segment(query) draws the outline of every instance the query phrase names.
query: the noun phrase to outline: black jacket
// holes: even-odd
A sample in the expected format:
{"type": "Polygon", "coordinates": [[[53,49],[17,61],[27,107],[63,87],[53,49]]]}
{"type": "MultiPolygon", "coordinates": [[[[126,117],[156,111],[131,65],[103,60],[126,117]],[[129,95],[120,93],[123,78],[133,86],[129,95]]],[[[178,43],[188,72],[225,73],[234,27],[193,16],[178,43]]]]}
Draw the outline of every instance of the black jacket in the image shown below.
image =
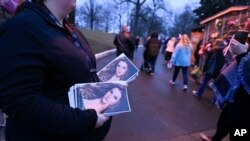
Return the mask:
{"type": "Polygon", "coordinates": [[[113,42],[114,46],[115,44],[117,48],[117,55],[121,55],[119,54],[123,53],[127,56],[129,57],[130,56],[130,52],[134,50],[135,44],[133,40],[133,39],[132,35],[127,36],[123,33],[119,33],[121,34],[116,35],[114,40],[113,42]]]}
{"type": "Polygon", "coordinates": [[[146,59],[156,58],[158,55],[160,49],[161,43],[157,38],[152,38],[152,37],[146,42],[144,54],[144,59],[148,60],[146,59]]]}
{"type": "Polygon", "coordinates": [[[219,76],[220,72],[221,74],[221,69],[222,69],[225,63],[225,58],[223,54],[223,49],[225,48],[220,48],[218,49],[217,49],[213,51],[211,52],[213,53],[209,53],[208,57],[204,66],[203,71],[208,74],[211,74],[214,80],[215,79],[219,76]]]}
{"type": "Polygon", "coordinates": [[[88,83],[93,81],[87,59],[83,51],[89,56],[92,65],[95,66],[95,57],[85,39],[80,33],[76,31],[80,41],[85,49],[79,49],[74,46],[72,38],[67,30],[58,26],[54,22],[44,11],[40,5],[31,3],[27,3],[24,11],[4,24],[0,28],[0,108],[10,116],[7,120],[6,135],[6,139],[10,141],[56,141],[99,140],[107,133],[110,123],[101,128],[97,132],[94,128],[97,118],[95,110],[89,110],[83,111],[79,109],[74,109],[69,106],[68,94],[69,88],[76,83],[88,83]],[[91,136],[97,138],[99,138],[94,140],[91,136]]]}

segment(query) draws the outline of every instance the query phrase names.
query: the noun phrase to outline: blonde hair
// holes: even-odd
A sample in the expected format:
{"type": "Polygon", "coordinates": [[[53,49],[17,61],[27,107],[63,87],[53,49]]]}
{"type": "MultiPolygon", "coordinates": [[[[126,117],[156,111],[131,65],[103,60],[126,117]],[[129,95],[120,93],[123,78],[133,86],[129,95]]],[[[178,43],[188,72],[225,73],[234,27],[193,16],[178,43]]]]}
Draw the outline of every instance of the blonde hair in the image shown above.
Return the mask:
{"type": "Polygon", "coordinates": [[[180,38],[179,45],[182,47],[186,47],[188,49],[189,48],[191,43],[189,38],[187,34],[183,34],[180,38]]]}

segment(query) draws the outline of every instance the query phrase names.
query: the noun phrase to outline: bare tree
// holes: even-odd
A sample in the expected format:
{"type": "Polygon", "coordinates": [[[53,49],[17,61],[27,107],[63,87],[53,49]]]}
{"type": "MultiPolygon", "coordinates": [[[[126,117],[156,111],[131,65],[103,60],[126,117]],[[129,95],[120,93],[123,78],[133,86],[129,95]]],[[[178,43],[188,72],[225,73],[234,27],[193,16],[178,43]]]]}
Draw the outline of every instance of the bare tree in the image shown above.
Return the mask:
{"type": "Polygon", "coordinates": [[[163,0],[152,0],[153,4],[152,6],[153,6],[151,15],[152,15],[149,22],[150,22],[150,24],[148,29],[148,33],[149,35],[152,30],[153,26],[153,25],[155,21],[155,20],[157,17],[156,12],[160,10],[162,10],[166,12],[168,10],[165,9],[165,5],[163,0]]]}
{"type": "Polygon", "coordinates": [[[84,20],[89,28],[92,30],[93,30],[95,26],[96,26],[100,19],[100,12],[99,12],[102,8],[102,6],[95,1],[97,0],[89,0],[87,1],[86,1],[84,5],[81,7],[79,9],[77,13],[79,15],[78,17],[79,19],[77,20],[84,20]]]}
{"type": "Polygon", "coordinates": [[[106,2],[108,3],[103,3],[103,9],[102,7],[101,11],[99,11],[101,14],[100,24],[103,25],[104,30],[105,32],[109,32],[110,29],[112,25],[115,25],[114,19],[115,15],[114,12],[116,8],[115,7],[112,3],[106,2]]]}
{"type": "Polygon", "coordinates": [[[195,25],[194,22],[195,17],[193,11],[192,13],[191,7],[187,5],[182,13],[178,15],[177,13],[175,16],[175,20],[174,18],[173,26],[170,30],[170,34],[173,36],[178,36],[178,34],[185,34],[183,33],[190,34],[191,32],[191,30],[194,26],[195,25]]]}
{"type": "Polygon", "coordinates": [[[165,22],[164,23],[165,18],[164,15],[159,15],[161,14],[154,13],[154,9],[152,7],[148,6],[144,7],[143,6],[141,13],[139,21],[139,23],[138,28],[141,30],[138,30],[138,35],[143,36],[148,36],[153,31],[157,31],[157,32],[165,34],[166,33],[166,29],[165,22]]]}
{"type": "Polygon", "coordinates": [[[114,16],[118,18],[118,29],[121,29],[122,25],[122,18],[125,10],[124,9],[123,3],[117,0],[114,0],[114,7],[116,10],[115,14],[116,12],[116,16],[114,16]]]}
{"type": "Polygon", "coordinates": [[[141,8],[146,1],[147,0],[125,0],[121,2],[128,2],[135,5],[134,21],[133,26],[134,30],[134,34],[137,35],[138,35],[138,26],[139,20],[141,9],[141,8]]]}

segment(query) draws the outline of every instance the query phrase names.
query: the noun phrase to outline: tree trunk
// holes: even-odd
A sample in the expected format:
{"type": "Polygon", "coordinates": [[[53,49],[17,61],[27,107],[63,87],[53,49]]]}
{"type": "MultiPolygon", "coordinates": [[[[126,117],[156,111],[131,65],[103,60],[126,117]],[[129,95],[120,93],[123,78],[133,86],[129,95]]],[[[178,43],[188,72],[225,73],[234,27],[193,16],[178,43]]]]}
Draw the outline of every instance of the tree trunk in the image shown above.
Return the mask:
{"type": "Polygon", "coordinates": [[[141,1],[137,0],[136,8],[135,15],[134,28],[134,33],[136,37],[138,34],[138,24],[139,20],[140,8],[141,7],[139,2],[141,1]]]}

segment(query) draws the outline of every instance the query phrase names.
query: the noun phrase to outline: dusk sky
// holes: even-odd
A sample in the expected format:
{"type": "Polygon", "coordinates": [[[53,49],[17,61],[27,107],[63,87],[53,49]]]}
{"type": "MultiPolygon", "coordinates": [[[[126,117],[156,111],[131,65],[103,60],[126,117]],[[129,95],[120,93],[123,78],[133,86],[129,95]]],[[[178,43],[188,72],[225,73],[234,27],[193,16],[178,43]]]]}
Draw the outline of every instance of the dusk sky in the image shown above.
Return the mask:
{"type": "MultiPolygon", "coordinates": [[[[196,6],[198,5],[200,0],[166,0],[170,2],[174,10],[175,9],[181,9],[187,4],[189,4],[191,7],[196,6]]],[[[82,5],[80,4],[84,3],[85,0],[77,0],[77,4],[82,5]]],[[[103,0],[98,0],[101,1],[105,1],[103,0]]]]}

